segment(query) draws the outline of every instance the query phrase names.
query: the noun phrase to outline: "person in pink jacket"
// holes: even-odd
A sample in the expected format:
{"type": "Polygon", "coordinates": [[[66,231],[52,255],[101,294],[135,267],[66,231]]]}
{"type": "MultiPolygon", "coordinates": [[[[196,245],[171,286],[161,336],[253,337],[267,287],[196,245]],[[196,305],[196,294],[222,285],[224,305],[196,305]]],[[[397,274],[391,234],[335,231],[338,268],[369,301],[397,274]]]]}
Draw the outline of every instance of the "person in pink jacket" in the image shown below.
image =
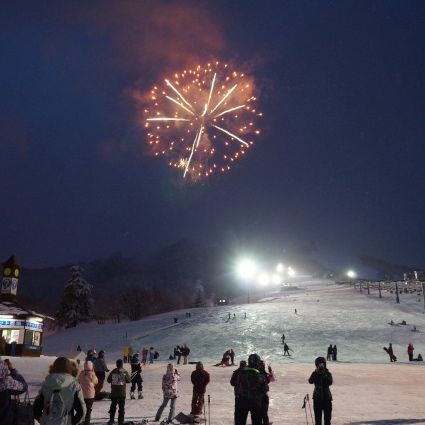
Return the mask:
{"type": "Polygon", "coordinates": [[[87,410],[85,418],[84,425],[90,425],[91,413],[93,404],[95,397],[95,387],[98,383],[98,379],[94,371],[93,364],[91,361],[86,361],[84,364],[84,369],[80,372],[79,377],[79,382],[82,389],[83,395],[87,410]]]}
{"type": "Polygon", "coordinates": [[[175,408],[176,400],[178,396],[177,383],[180,379],[180,376],[173,364],[169,363],[167,366],[166,374],[163,377],[162,382],[163,398],[163,402],[159,408],[157,412],[155,417],[155,421],[159,421],[161,417],[163,411],[167,405],[169,400],[171,402],[170,411],[168,417],[167,423],[172,423],[175,413],[175,408]]]}

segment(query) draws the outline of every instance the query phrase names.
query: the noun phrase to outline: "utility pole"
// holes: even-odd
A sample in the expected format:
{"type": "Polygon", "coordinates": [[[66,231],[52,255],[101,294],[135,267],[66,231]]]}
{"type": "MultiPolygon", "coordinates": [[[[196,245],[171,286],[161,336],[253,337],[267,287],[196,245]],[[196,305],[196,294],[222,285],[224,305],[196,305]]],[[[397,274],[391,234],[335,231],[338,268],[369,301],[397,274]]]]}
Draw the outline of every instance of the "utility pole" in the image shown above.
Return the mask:
{"type": "MultiPolygon", "coordinates": [[[[378,284],[379,296],[379,298],[382,298],[381,289],[381,282],[379,280],[378,284]]],[[[425,301],[424,302],[425,304],[425,301]]]]}

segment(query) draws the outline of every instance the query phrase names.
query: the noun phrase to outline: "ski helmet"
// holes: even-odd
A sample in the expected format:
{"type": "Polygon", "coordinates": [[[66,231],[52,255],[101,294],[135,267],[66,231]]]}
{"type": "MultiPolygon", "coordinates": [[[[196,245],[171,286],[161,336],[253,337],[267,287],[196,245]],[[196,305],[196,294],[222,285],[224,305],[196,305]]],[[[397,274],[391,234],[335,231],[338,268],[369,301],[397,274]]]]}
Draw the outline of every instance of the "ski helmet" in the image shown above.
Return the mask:
{"type": "Polygon", "coordinates": [[[324,364],[325,368],[326,366],[326,361],[324,357],[317,357],[315,360],[315,364],[317,368],[319,365],[320,364],[324,364]]]}
{"type": "Polygon", "coordinates": [[[260,366],[261,359],[259,355],[254,353],[255,354],[251,354],[248,359],[248,366],[254,368],[258,369],[260,366]]]}

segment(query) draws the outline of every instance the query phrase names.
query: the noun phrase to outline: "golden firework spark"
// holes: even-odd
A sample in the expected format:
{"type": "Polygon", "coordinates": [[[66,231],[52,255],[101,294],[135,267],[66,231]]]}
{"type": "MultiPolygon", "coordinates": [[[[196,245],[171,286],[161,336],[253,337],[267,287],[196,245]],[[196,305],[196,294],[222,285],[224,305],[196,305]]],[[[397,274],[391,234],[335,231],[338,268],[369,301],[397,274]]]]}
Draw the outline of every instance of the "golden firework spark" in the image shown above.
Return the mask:
{"type": "Polygon", "coordinates": [[[239,72],[232,71],[227,64],[221,64],[217,61],[204,66],[200,65],[193,69],[187,69],[165,80],[162,86],[156,86],[149,92],[149,104],[144,111],[144,123],[149,143],[155,156],[165,156],[170,166],[183,170],[183,178],[189,176],[195,180],[215,173],[228,171],[236,160],[242,157],[253,144],[253,140],[260,133],[256,123],[257,119],[263,115],[256,110],[253,82],[251,78],[239,72]]]}

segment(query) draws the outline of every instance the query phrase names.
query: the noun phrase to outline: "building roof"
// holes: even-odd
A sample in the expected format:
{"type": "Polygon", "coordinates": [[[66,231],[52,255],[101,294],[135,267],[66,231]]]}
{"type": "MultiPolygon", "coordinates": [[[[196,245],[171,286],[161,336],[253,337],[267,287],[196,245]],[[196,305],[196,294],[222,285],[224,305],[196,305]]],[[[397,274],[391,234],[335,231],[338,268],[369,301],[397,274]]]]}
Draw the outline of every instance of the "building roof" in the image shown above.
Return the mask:
{"type": "Polygon", "coordinates": [[[43,314],[38,313],[32,310],[25,307],[14,301],[2,301],[0,304],[0,315],[6,315],[23,316],[21,315],[40,317],[38,318],[54,320],[54,318],[43,314]]]}

